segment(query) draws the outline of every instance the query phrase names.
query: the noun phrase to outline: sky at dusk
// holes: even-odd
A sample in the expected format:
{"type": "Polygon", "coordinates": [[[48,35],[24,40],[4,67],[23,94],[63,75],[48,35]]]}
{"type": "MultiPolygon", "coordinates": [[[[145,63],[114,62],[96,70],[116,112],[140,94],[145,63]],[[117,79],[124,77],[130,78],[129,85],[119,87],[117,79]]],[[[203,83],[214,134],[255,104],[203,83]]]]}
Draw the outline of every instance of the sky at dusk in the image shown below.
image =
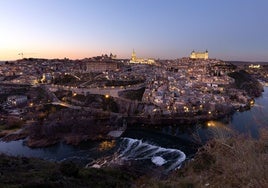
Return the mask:
{"type": "Polygon", "coordinates": [[[164,59],[171,59],[189,56],[191,50],[200,51],[208,50],[211,58],[230,60],[268,61],[268,0],[226,0],[222,1],[212,0],[89,0],[0,0],[0,60],[14,60],[20,58],[19,53],[23,52],[25,57],[54,58],[64,58],[79,59],[104,54],[114,53],[120,58],[130,58],[132,50],[135,49],[138,57],[148,57],[164,59]]]}

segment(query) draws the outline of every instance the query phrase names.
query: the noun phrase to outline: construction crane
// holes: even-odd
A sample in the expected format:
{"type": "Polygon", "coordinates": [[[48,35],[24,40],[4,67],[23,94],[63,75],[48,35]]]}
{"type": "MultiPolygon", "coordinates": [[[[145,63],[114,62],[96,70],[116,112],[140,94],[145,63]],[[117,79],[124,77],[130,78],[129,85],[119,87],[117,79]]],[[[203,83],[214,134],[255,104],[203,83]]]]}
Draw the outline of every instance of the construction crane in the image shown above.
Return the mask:
{"type": "Polygon", "coordinates": [[[22,51],[21,53],[17,54],[20,55],[23,60],[23,55],[24,55],[22,51]]]}
{"type": "Polygon", "coordinates": [[[22,59],[26,56],[33,55],[34,54],[38,54],[36,53],[26,53],[22,52],[17,55],[21,56],[21,60],[22,59]]]}

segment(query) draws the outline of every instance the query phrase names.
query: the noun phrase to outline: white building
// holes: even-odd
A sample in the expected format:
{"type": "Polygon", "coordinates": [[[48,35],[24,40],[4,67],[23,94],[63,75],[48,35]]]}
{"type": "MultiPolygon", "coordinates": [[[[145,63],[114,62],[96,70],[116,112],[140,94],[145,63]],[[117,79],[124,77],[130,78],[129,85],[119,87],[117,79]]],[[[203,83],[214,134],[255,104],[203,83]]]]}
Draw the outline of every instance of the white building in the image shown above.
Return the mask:
{"type": "Polygon", "coordinates": [[[8,97],[7,98],[7,102],[12,105],[15,106],[22,104],[27,102],[27,96],[23,95],[13,95],[8,97]]]}

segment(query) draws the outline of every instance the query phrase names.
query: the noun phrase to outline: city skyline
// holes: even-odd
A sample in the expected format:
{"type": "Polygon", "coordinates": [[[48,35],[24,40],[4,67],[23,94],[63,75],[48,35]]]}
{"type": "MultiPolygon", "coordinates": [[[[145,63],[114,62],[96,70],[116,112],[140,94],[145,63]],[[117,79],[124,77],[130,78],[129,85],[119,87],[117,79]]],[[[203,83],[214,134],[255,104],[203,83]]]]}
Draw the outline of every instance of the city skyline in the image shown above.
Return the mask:
{"type": "Polygon", "coordinates": [[[20,53],[24,53],[24,57],[51,58],[61,58],[80,59],[93,56],[112,53],[121,58],[130,58],[134,48],[138,57],[142,57],[166,59],[171,59],[189,56],[192,50],[199,51],[208,50],[211,58],[227,60],[256,61],[268,61],[268,21],[265,10],[268,4],[265,0],[255,2],[248,0],[217,2],[211,0],[199,1],[171,1],[167,2],[158,0],[134,1],[113,0],[109,1],[82,1],[55,1],[12,0],[8,1],[0,1],[1,22],[0,39],[0,60],[13,60],[21,58],[20,53]]]}

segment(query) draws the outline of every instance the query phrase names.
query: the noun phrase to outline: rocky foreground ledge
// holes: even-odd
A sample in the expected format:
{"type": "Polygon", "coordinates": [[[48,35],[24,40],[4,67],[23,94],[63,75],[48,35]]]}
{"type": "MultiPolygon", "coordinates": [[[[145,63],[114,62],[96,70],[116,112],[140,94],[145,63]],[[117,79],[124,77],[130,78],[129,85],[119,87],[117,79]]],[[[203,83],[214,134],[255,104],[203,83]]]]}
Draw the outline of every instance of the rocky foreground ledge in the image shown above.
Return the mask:
{"type": "Polygon", "coordinates": [[[96,168],[88,168],[80,167],[71,162],[55,163],[38,159],[21,157],[12,157],[4,155],[0,155],[0,187],[85,187],[209,187],[246,187],[268,187],[268,178],[267,174],[268,168],[268,131],[265,129],[260,131],[260,139],[258,140],[242,136],[236,136],[212,140],[204,146],[200,148],[193,160],[189,160],[182,168],[174,172],[168,176],[162,177],[155,171],[145,174],[137,171],[131,166],[123,166],[119,168],[105,167],[100,169],[96,168]]]}

